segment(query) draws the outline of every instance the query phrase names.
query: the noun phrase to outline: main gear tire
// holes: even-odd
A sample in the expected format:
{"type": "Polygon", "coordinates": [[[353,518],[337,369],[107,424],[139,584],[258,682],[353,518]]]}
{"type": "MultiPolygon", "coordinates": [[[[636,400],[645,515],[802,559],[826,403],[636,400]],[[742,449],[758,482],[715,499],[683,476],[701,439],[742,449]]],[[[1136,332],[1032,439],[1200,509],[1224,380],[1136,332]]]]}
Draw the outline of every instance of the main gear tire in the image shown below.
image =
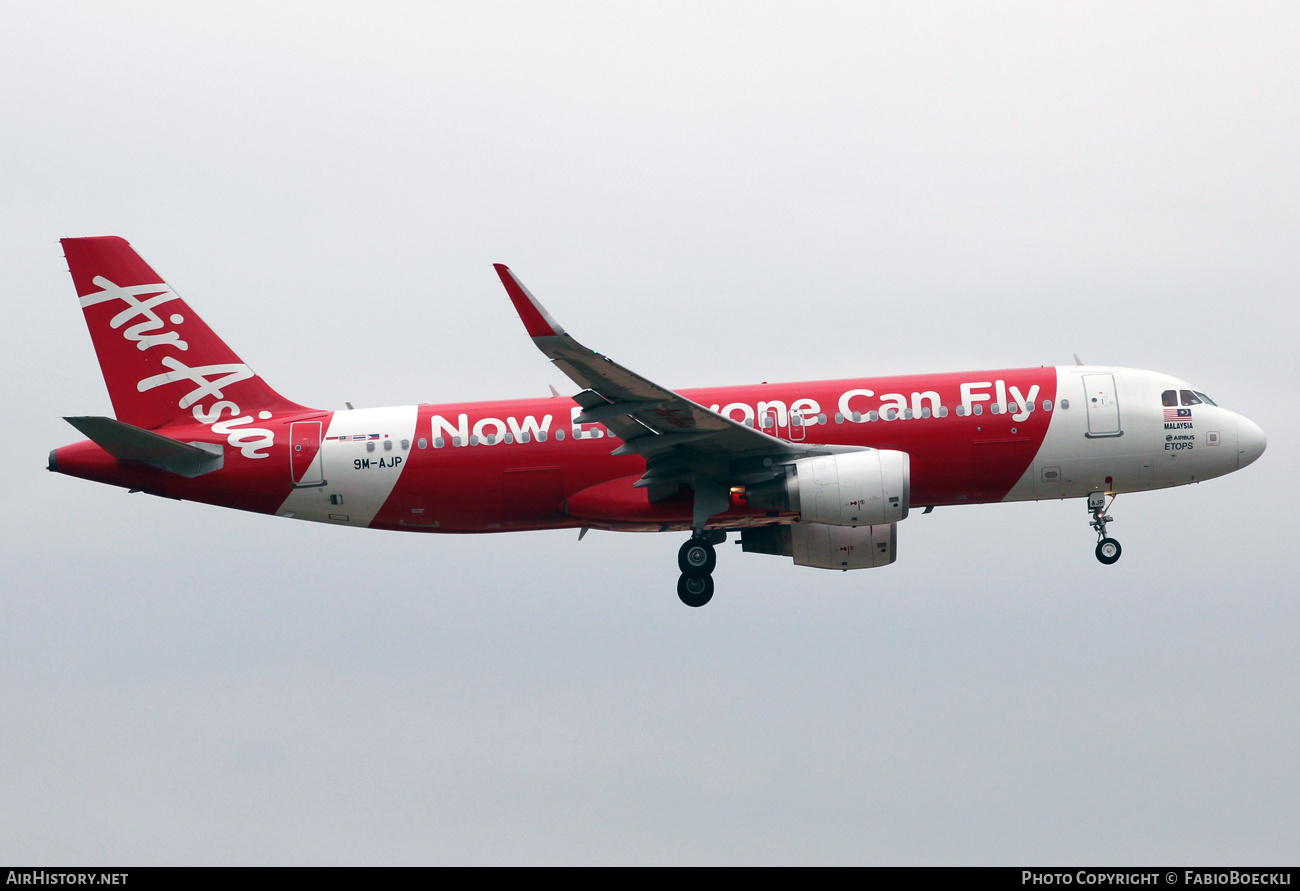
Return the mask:
{"type": "Polygon", "coordinates": [[[679,597],[684,604],[690,607],[697,608],[706,605],[712,598],[714,591],[714,582],[710,576],[704,576],[700,577],[684,574],[680,576],[677,589],[679,597]]]}
{"type": "Polygon", "coordinates": [[[704,539],[692,538],[685,542],[679,551],[679,569],[685,575],[697,578],[702,578],[710,576],[716,566],[717,557],[714,546],[704,539]]]}

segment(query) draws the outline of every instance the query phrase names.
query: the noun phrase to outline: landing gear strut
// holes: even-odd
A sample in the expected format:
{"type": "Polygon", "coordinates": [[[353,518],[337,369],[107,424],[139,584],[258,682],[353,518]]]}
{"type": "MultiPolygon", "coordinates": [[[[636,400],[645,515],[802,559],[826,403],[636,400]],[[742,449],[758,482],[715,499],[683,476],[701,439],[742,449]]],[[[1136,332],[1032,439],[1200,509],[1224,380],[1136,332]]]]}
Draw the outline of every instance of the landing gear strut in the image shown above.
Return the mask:
{"type": "MultiPolygon", "coordinates": [[[[1100,562],[1106,565],[1114,564],[1121,557],[1122,549],[1118,541],[1106,536],[1106,524],[1113,521],[1113,517],[1106,514],[1109,507],[1105,500],[1105,492],[1093,492],[1088,497],[1088,508],[1092,519],[1090,524],[1098,534],[1098,543],[1095,550],[1095,555],[1100,562]]],[[[1112,505],[1115,496],[1111,496],[1112,505]]]]}
{"type": "Polygon", "coordinates": [[[716,565],[716,553],[714,544],[725,539],[725,532],[697,532],[684,543],[679,551],[678,562],[681,573],[677,588],[679,598],[688,606],[701,607],[709,602],[714,592],[714,584],[711,575],[716,565]]]}

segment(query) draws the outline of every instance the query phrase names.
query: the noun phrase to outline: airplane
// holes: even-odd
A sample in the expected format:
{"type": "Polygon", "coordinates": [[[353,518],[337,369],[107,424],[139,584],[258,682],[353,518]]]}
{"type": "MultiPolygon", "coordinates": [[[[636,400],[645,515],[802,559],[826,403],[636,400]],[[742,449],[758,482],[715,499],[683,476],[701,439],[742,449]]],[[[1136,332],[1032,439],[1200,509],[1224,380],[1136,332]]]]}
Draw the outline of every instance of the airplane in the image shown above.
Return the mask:
{"type": "Polygon", "coordinates": [[[876,568],[896,562],[898,526],[915,508],[1050,499],[1085,498],[1100,563],[1114,564],[1122,548],[1106,531],[1116,495],[1206,481],[1257,461],[1267,445],[1262,428],[1179,379],[1152,371],[1086,364],[669,391],[573,339],[505,265],[494,267],[533,344],[580,388],[576,395],[457,404],[322,410],[287,401],[242,361],[121,237],[63,238],[61,243],[116,415],[65,418],[87,439],[49,452],[48,470],[150,494],[335,525],[430,533],[483,533],[565,528],[690,533],[678,552],[678,596],[687,606],[701,607],[713,597],[717,546],[734,533],[744,552],[790,557],[799,566],[838,570],[876,568]]]}

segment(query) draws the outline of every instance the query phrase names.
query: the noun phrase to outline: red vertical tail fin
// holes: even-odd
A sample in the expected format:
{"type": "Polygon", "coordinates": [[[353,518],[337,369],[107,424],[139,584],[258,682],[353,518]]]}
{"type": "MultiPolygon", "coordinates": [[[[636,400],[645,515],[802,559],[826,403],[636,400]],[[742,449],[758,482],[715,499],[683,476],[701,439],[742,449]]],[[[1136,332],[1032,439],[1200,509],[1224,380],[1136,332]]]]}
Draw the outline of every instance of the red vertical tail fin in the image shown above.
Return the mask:
{"type": "Polygon", "coordinates": [[[263,418],[307,409],[281,397],[244,363],[121,237],[62,238],[63,248],[117,418],[138,428],[153,429],[172,423],[212,423],[215,418],[245,414],[263,418]]]}

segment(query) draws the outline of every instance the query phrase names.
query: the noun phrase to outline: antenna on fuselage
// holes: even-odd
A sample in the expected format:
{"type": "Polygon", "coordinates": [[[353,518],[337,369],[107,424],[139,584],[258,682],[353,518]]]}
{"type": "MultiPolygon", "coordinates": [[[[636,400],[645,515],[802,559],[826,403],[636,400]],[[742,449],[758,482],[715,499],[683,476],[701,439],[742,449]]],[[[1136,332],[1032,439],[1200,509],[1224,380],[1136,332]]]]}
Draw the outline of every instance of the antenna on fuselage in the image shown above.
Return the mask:
{"type": "Polygon", "coordinates": [[[1077,353],[1073,353],[1074,360],[1077,366],[1082,366],[1086,364],[1082,361],[1077,353]]]}

